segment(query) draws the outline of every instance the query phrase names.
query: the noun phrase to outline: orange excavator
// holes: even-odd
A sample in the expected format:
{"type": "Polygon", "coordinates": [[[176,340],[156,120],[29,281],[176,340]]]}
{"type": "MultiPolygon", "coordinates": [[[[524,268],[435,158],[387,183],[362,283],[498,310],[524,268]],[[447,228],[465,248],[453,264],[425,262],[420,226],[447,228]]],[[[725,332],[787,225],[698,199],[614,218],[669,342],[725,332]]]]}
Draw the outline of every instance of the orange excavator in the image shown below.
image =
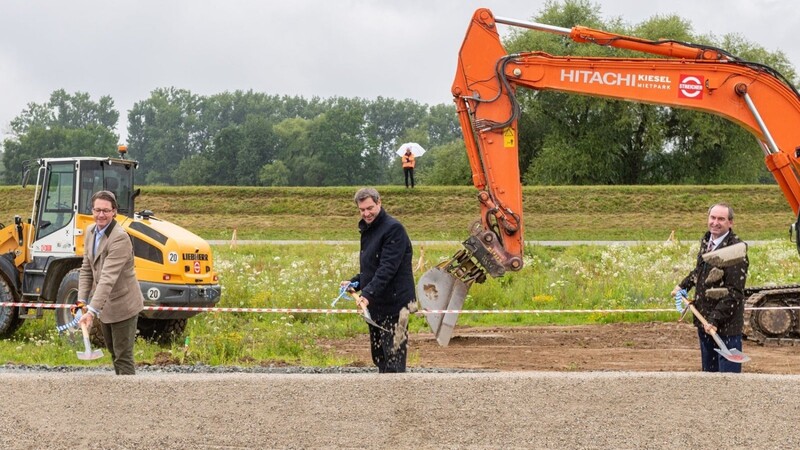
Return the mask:
{"type": "MultiPolygon", "coordinates": [[[[459,54],[457,71],[452,89],[471,167],[473,184],[479,190],[480,220],[474,223],[462,249],[449,260],[426,272],[418,282],[417,293],[423,308],[430,310],[460,311],[471,284],[523,268],[523,233],[522,194],[518,156],[518,121],[520,110],[515,94],[520,87],[538,90],[550,90],[704,111],[724,117],[740,125],[753,134],[764,153],[766,163],[796,216],[800,207],[800,180],[798,176],[800,153],[800,133],[796,130],[800,119],[800,94],[779,72],[765,65],[742,60],[721,49],[671,40],[652,41],[578,26],[570,29],[494,16],[489,9],[478,9],[473,15],[459,54]],[[637,58],[555,56],[541,52],[508,54],[501,43],[497,28],[498,23],[562,35],[575,41],[643,52],[659,57],[637,58]]],[[[760,342],[800,343],[800,315],[787,306],[800,306],[800,285],[772,288],[748,288],[747,306],[785,307],[745,312],[745,335],[760,342]]],[[[457,312],[426,315],[440,345],[448,345],[458,316],[457,312]]]]}

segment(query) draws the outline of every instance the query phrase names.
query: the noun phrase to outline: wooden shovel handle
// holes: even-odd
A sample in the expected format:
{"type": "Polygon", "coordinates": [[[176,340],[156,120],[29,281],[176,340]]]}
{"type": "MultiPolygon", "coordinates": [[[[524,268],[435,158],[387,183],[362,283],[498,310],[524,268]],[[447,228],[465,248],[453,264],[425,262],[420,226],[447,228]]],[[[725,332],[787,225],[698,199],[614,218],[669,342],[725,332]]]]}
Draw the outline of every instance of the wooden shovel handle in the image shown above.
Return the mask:
{"type": "Polygon", "coordinates": [[[361,310],[366,311],[366,305],[364,305],[362,299],[360,295],[354,291],[349,291],[349,293],[354,300],[355,300],[356,304],[361,310]]]}
{"type": "Polygon", "coordinates": [[[89,331],[87,326],[85,322],[80,322],[80,324],[83,336],[86,338],[90,337],[89,336],[89,331]]]}
{"type": "MultiPolygon", "coordinates": [[[[695,307],[692,302],[689,302],[688,299],[684,298],[684,299],[687,303],[694,316],[706,327],[712,326],[695,307]]],[[[709,333],[713,336],[716,336],[717,332],[713,333],[709,333]]]]}
{"type": "Polygon", "coordinates": [[[692,303],[688,303],[689,307],[691,310],[694,316],[698,318],[698,319],[704,326],[708,326],[710,325],[708,321],[703,317],[692,303]]]}

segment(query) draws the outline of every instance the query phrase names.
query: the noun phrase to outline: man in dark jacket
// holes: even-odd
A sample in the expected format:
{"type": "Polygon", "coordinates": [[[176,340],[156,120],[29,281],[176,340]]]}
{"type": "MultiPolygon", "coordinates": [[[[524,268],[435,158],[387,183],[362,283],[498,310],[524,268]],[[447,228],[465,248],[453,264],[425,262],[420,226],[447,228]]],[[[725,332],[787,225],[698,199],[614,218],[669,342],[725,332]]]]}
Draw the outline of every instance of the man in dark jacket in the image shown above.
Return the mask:
{"type": "Polygon", "coordinates": [[[361,218],[358,225],[361,235],[360,264],[360,272],[349,281],[342,282],[342,286],[355,282],[361,291],[361,297],[374,321],[382,328],[369,325],[372,358],[380,373],[395,372],[406,372],[408,310],[409,304],[416,301],[415,287],[412,269],[412,247],[411,242],[402,224],[382,209],[379,192],[372,188],[362,188],[356,194],[354,199],[359,209],[361,218]]]}
{"type": "Polygon", "coordinates": [[[716,345],[711,335],[716,332],[728,348],[742,350],[742,338],[744,317],[744,290],[749,264],[746,255],[740,262],[724,267],[716,267],[704,261],[702,254],[742,242],[732,230],[734,215],[733,209],[724,202],[711,206],[708,215],[708,230],[701,240],[696,266],[673,290],[672,295],[676,296],[681,290],[687,291],[694,287],[695,291],[694,305],[710,324],[706,328],[696,317],[693,322],[698,329],[701,354],[702,370],[709,372],[741,372],[741,364],[728,361],[714,350],[716,345]]]}

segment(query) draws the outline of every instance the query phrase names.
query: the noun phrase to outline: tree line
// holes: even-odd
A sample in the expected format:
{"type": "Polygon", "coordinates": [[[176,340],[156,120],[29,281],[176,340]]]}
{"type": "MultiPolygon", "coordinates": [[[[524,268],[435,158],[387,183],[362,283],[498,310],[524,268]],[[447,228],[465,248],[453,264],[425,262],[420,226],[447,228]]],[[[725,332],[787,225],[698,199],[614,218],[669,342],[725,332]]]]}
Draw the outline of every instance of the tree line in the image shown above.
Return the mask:
{"type": "MultiPolygon", "coordinates": [[[[401,183],[402,171],[395,151],[403,142],[417,142],[429,151],[418,160],[417,177],[421,184],[471,184],[471,174],[454,105],[429,105],[410,100],[282,96],[250,91],[236,91],[203,96],[181,88],[155,88],[148,98],[135,103],[127,116],[128,154],[141,163],[135,179],[139,184],[160,185],[295,186],[376,185],[401,183]]],[[[748,184],[773,182],[754,138],[742,128],[719,117],[699,112],[548,91],[518,90],[522,113],[519,123],[521,181],[527,184],[748,184]]],[[[54,91],[46,103],[30,103],[11,123],[11,136],[2,142],[2,180],[9,185],[19,183],[24,161],[43,157],[116,156],[118,113],[109,95],[93,100],[86,92],[69,93],[62,89],[54,91]]],[[[579,25],[650,39],[667,38],[722,48],[742,59],[767,64],[795,83],[796,72],[782,51],[770,52],[738,35],[715,36],[694,34],[690,23],[678,16],[655,16],[631,27],[618,18],[602,19],[600,6],[584,0],[547,2],[531,20],[567,28],[579,25]]],[[[603,56],[638,56],[629,51],[576,43],[557,36],[531,31],[517,31],[503,41],[509,53],[538,50],[555,55],[603,56]]]]}

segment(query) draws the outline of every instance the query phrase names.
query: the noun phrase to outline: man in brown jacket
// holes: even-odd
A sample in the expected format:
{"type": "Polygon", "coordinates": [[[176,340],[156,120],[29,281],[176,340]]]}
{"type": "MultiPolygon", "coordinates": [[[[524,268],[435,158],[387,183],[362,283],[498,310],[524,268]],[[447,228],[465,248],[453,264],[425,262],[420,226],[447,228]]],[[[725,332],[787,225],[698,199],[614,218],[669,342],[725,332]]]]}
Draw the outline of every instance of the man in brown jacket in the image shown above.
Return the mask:
{"type": "Polygon", "coordinates": [[[121,375],[131,375],[135,373],[133,350],[137,326],[138,315],[143,309],[143,296],[135,275],[133,249],[129,234],[114,220],[117,210],[117,203],[114,194],[108,191],[98,191],[92,197],[92,208],[95,224],[87,227],[84,241],[84,254],[79,279],[78,299],[88,305],[88,312],[81,317],[80,322],[91,328],[94,318],[98,318],[106,345],[111,355],[116,374],[121,375]]]}

